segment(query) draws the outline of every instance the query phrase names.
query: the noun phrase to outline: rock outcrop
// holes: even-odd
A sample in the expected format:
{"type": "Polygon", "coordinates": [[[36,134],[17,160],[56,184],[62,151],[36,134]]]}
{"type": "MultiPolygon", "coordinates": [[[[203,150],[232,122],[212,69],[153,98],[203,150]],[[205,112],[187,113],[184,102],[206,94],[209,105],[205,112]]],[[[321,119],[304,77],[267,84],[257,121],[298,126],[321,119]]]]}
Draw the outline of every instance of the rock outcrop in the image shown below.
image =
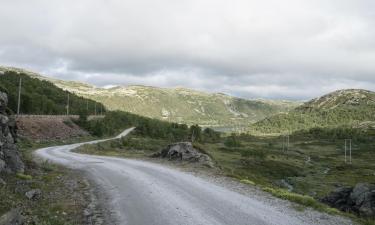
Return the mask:
{"type": "Polygon", "coordinates": [[[359,183],[354,187],[343,187],[339,188],[332,192],[324,198],[321,201],[333,207],[347,212],[352,212],[356,213],[361,216],[366,217],[370,217],[375,218],[375,185],[366,183],[359,183]]]}
{"type": "Polygon", "coordinates": [[[154,154],[153,157],[158,157],[167,158],[170,160],[176,160],[194,162],[200,163],[204,165],[206,165],[210,167],[213,167],[213,163],[211,159],[207,154],[203,154],[193,147],[192,143],[188,142],[180,142],[178,143],[170,144],[164,149],[159,153],[154,154]]]}
{"type": "Polygon", "coordinates": [[[15,143],[17,136],[17,132],[15,118],[7,114],[7,110],[8,99],[6,94],[0,91],[0,172],[17,173],[24,173],[24,165],[20,157],[18,149],[15,143]]]}

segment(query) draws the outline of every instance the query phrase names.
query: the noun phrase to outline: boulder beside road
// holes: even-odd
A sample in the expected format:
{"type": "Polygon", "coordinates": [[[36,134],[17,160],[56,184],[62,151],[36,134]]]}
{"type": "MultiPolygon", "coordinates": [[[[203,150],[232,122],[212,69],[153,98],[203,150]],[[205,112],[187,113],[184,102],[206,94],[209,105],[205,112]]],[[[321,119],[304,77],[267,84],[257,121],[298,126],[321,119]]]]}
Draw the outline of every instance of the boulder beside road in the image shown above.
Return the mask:
{"type": "Polygon", "coordinates": [[[206,154],[202,153],[198,150],[194,148],[191,142],[177,142],[179,143],[174,143],[169,145],[164,149],[160,152],[153,155],[153,157],[156,157],[167,158],[170,160],[178,160],[183,161],[194,162],[202,164],[211,167],[213,167],[213,163],[210,157],[206,154]]]}

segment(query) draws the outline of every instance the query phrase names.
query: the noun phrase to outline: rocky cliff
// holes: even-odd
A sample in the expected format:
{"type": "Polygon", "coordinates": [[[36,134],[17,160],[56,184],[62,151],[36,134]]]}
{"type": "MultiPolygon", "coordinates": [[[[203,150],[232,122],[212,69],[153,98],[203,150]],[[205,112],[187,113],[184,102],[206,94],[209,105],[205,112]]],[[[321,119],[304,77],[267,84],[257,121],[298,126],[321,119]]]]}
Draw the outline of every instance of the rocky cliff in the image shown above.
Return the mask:
{"type": "Polygon", "coordinates": [[[16,141],[16,125],[14,117],[8,115],[7,110],[8,98],[6,94],[0,91],[0,172],[15,173],[24,173],[24,165],[22,161],[17,147],[15,143],[16,141]]]}

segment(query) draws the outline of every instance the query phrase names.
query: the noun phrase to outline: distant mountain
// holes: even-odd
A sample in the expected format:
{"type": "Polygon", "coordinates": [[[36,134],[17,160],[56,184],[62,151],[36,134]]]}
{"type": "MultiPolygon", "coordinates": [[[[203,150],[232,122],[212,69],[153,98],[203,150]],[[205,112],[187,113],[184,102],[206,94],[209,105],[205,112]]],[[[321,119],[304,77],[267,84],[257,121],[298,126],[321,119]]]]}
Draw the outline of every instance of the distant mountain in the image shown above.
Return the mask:
{"type": "Polygon", "coordinates": [[[318,98],[313,99],[299,106],[287,113],[282,113],[268,117],[252,125],[250,129],[252,132],[267,133],[283,133],[316,127],[335,127],[344,126],[363,127],[373,123],[375,120],[375,92],[359,89],[346,89],[333,92],[318,98]]]}
{"type": "MultiPolygon", "coordinates": [[[[8,93],[8,106],[13,112],[17,112],[18,93],[19,81],[21,77],[22,79],[20,114],[48,114],[57,115],[66,114],[67,112],[68,92],[58,87],[48,80],[44,80],[38,79],[34,76],[30,76],[30,73],[25,73],[23,70],[9,69],[0,66],[0,91],[8,93]]],[[[101,109],[105,110],[104,106],[100,103],[71,93],[69,95],[69,114],[78,114],[82,111],[88,109],[90,114],[94,114],[96,106],[98,113],[100,108],[101,109]]]]}
{"type": "MultiPolygon", "coordinates": [[[[234,97],[219,93],[213,94],[193,90],[184,88],[163,88],[144,86],[129,86],[123,87],[101,88],[79,82],[67,81],[44,77],[36,73],[21,70],[23,73],[27,73],[31,76],[43,80],[47,80],[53,83],[57,86],[63,89],[83,97],[91,99],[102,103],[110,110],[118,110],[125,111],[149,117],[174,122],[178,122],[190,124],[198,124],[203,126],[220,127],[247,127],[251,124],[264,118],[282,112],[286,112],[301,104],[300,103],[291,101],[261,100],[251,100],[234,97]]],[[[15,70],[21,71],[15,68],[6,68],[15,70]]]]}

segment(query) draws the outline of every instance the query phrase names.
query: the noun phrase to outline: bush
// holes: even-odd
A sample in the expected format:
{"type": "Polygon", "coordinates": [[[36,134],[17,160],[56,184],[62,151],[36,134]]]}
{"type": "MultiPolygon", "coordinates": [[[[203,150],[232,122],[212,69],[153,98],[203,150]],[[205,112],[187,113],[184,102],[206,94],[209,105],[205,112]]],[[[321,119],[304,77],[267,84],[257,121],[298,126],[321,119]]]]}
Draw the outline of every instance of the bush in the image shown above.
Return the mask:
{"type": "Polygon", "coordinates": [[[31,180],[32,178],[32,176],[31,175],[27,175],[22,173],[17,173],[16,176],[17,178],[25,180],[31,180]]]}

